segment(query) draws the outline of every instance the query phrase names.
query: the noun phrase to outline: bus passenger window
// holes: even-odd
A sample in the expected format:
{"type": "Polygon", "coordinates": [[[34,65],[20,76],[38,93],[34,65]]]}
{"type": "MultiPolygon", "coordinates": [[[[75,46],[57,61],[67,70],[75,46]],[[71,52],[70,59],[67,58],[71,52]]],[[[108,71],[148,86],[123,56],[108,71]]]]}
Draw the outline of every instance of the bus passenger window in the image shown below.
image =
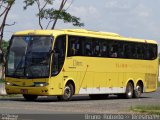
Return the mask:
{"type": "Polygon", "coordinates": [[[91,46],[88,42],[85,47],[85,55],[87,56],[91,56],[92,54],[91,50],[91,46]]]}
{"type": "Polygon", "coordinates": [[[108,56],[107,51],[107,46],[104,44],[102,47],[102,51],[101,49],[102,53],[101,51],[102,57],[107,57],[108,56]]]}
{"type": "Polygon", "coordinates": [[[140,59],[144,59],[144,51],[143,44],[138,44],[137,47],[137,58],[140,59]]]}
{"type": "Polygon", "coordinates": [[[110,57],[117,57],[118,56],[117,51],[117,46],[116,45],[112,45],[110,49],[110,57]]]}
{"type": "Polygon", "coordinates": [[[151,56],[150,50],[148,45],[146,45],[145,48],[145,58],[143,59],[147,60],[150,60],[151,56]]]}
{"type": "Polygon", "coordinates": [[[125,46],[125,58],[131,59],[133,57],[132,53],[131,44],[127,43],[125,46]]]}
{"type": "Polygon", "coordinates": [[[149,49],[150,47],[150,60],[153,60],[157,58],[157,46],[155,45],[150,45],[149,49]]]}
{"type": "Polygon", "coordinates": [[[95,50],[95,54],[96,56],[100,56],[100,46],[98,45],[96,45],[95,50]]]}
{"type": "Polygon", "coordinates": [[[124,51],[122,47],[124,46],[119,46],[118,51],[118,58],[124,58],[124,51]]]}
{"type": "Polygon", "coordinates": [[[100,48],[99,41],[97,40],[94,45],[93,52],[93,56],[97,57],[102,55],[100,53],[100,48]]]}
{"type": "Polygon", "coordinates": [[[80,39],[79,41],[80,38],[79,37],[75,37],[69,36],[69,41],[68,45],[69,43],[68,48],[68,56],[77,56],[82,55],[81,47],[82,49],[82,47],[80,39]]]}
{"type": "Polygon", "coordinates": [[[76,43],[72,43],[71,46],[71,55],[74,56],[75,56],[77,51],[76,47],[76,43]]]}

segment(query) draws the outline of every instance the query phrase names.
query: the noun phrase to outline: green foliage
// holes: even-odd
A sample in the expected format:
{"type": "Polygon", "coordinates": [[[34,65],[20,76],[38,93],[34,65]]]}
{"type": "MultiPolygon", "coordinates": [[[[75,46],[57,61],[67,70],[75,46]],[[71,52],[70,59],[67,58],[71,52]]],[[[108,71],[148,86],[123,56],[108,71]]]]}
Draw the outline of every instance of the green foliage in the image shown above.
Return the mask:
{"type": "Polygon", "coordinates": [[[137,106],[131,107],[131,110],[136,112],[147,113],[152,114],[156,114],[160,115],[160,105],[149,105],[151,106],[147,105],[141,105],[137,106]]]}
{"type": "Polygon", "coordinates": [[[69,13],[64,10],[61,11],[53,9],[54,8],[49,8],[51,9],[46,9],[42,11],[38,14],[36,15],[40,16],[40,19],[45,19],[51,21],[53,21],[58,15],[58,19],[63,20],[64,23],[71,23],[75,26],[80,26],[78,27],[85,26],[83,25],[85,24],[80,22],[80,18],[73,16],[69,13]]]}
{"type": "Polygon", "coordinates": [[[33,0],[24,0],[25,5],[24,8],[26,10],[28,6],[32,6],[33,5],[35,1],[33,0]]]}
{"type": "Polygon", "coordinates": [[[53,5],[53,1],[55,0],[24,0],[24,4],[25,4],[24,8],[25,10],[30,6],[34,6],[32,5],[37,4],[39,12],[35,15],[37,15],[38,18],[39,16],[39,23],[41,27],[42,28],[43,28],[41,24],[41,20],[47,20],[48,22],[48,26],[46,27],[47,29],[50,23],[54,23],[57,20],[61,20],[65,23],[72,23],[72,25],[81,27],[84,26],[84,25],[85,24],[80,22],[80,18],[77,17],[70,14],[71,13],[66,12],[66,10],[62,9],[57,10],[53,8],[47,7],[45,6],[49,5],[49,6],[53,5]]]}
{"type": "Polygon", "coordinates": [[[4,3],[13,4],[15,1],[16,0],[3,0],[4,3]]]}
{"type": "MultiPolygon", "coordinates": [[[[32,6],[36,1],[39,5],[40,4],[39,0],[24,0],[25,6],[24,7],[25,11],[29,6],[32,6]]],[[[40,0],[46,2],[47,4],[52,5],[54,0],[40,0]]]]}
{"type": "Polygon", "coordinates": [[[9,42],[3,40],[2,43],[2,50],[3,50],[5,55],[6,55],[7,49],[8,45],[9,47],[9,42]]]}

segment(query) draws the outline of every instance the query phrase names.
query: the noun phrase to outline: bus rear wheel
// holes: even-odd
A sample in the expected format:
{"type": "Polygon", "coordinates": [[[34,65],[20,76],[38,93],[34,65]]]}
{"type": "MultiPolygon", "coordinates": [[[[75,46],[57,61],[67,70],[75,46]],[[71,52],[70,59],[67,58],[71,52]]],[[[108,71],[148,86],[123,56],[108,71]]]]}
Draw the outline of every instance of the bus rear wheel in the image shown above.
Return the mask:
{"type": "Polygon", "coordinates": [[[138,98],[141,97],[141,96],[143,92],[143,88],[142,84],[137,84],[135,89],[134,92],[134,98],[138,98]]]}
{"type": "Polygon", "coordinates": [[[23,94],[24,99],[28,101],[34,101],[39,97],[36,95],[31,95],[23,94]]]}
{"type": "Polygon", "coordinates": [[[133,84],[130,82],[127,84],[125,96],[128,100],[129,99],[133,98],[134,88],[133,84]]]}
{"type": "Polygon", "coordinates": [[[68,85],[67,83],[64,89],[64,92],[62,96],[57,96],[57,99],[60,101],[67,101],[71,100],[72,96],[73,96],[74,90],[73,85],[69,83],[68,85]]]}

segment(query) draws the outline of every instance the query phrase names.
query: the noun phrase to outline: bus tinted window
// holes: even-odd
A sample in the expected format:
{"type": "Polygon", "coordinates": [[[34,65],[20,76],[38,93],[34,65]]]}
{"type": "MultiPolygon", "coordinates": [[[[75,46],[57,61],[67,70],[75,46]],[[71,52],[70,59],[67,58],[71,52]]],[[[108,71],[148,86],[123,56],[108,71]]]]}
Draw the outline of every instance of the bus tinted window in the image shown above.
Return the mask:
{"type": "Polygon", "coordinates": [[[108,52],[109,54],[108,49],[109,49],[108,46],[107,42],[104,40],[102,40],[100,50],[101,48],[101,57],[108,57],[109,56],[108,52]]]}
{"type": "Polygon", "coordinates": [[[69,37],[68,50],[68,56],[73,56],[82,55],[81,48],[82,50],[82,45],[80,39],[79,41],[79,37],[69,37]]]}
{"type": "Polygon", "coordinates": [[[52,70],[52,75],[57,75],[60,71],[61,70],[64,63],[66,48],[66,37],[64,36],[58,36],[56,39],[53,51],[54,51],[53,57],[52,70]]]}
{"type": "Polygon", "coordinates": [[[73,36],[69,36],[68,51],[68,56],[84,56],[97,57],[116,58],[133,59],[152,60],[157,58],[157,45],[155,44],[142,43],[134,42],[123,41],[115,40],[103,39],[97,38],[81,37],[73,36]]]}
{"type": "Polygon", "coordinates": [[[157,58],[157,45],[151,44],[149,45],[148,46],[150,56],[149,59],[153,60],[157,58]]]}

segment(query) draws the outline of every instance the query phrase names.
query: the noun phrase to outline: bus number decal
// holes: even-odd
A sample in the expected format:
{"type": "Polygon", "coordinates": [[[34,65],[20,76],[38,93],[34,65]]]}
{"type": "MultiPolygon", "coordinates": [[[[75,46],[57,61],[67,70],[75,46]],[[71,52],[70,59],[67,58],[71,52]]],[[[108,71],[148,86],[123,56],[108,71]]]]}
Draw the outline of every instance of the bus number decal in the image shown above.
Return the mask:
{"type": "Polygon", "coordinates": [[[128,66],[129,65],[122,63],[124,64],[118,63],[116,63],[116,68],[127,68],[128,66]]]}

